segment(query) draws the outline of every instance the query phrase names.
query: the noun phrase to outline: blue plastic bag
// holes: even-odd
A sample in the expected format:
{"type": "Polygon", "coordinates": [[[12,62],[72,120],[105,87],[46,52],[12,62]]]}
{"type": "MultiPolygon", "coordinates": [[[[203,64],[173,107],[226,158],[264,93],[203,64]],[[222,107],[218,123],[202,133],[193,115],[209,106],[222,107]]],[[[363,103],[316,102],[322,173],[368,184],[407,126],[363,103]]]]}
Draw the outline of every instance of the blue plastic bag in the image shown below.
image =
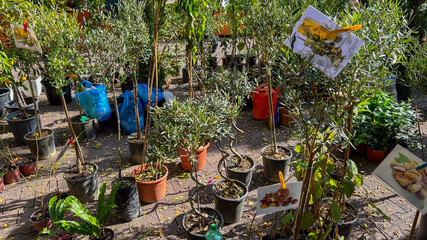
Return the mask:
{"type": "MultiPolygon", "coordinates": [[[[78,93],[80,104],[82,111],[90,117],[98,119],[99,121],[103,121],[110,117],[111,113],[110,104],[109,104],[106,92],[106,86],[102,84],[97,86],[93,86],[92,84],[87,81],[82,81],[82,86],[86,87],[82,93],[78,93]]],[[[77,103],[76,93],[75,91],[75,98],[77,103]]]]}
{"type": "MultiPolygon", "coordinates": [[[[135,112],[134,101],[134,97],[133,93],[129,90],[128,90],[122,94],[118,97],[118,101],[120,102],[118,105],[119,114],[120,118],[120,124],[123,129],[129,134],[134,133],[137,131],[136,124],[135,112]]],[[[141,125],[141,129],[145,128],[144,127],[144,113],[141,100],[140,100],[138,96],[138,107],[140,123],[141,125]]]]}
{"type": "MultiPolygon", "coordinates": [[[[148,91],[147,86],[145,83],[142,83],[138,84],[138,98],[140,98],[142,102],[144,108],[145,110],[148,104],[148,97],[147,93],[148,91]]],[[[153,87],[151,93],[151,106],[154,106],[156,98],[155,97],[156,92],[156,88],[153,87]]],[[[157,102],[159,102],[163,99],[163,95],[161,91],[158,89],[157,88],[158,97],[157,102]]]]}

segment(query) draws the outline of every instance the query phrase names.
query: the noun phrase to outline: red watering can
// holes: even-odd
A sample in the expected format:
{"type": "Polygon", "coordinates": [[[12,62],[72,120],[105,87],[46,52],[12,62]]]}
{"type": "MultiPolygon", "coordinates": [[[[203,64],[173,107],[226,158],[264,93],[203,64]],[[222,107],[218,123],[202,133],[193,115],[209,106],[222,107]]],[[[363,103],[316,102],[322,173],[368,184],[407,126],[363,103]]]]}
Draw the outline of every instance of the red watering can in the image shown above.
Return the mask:
{"type": "MultiPolygon", "coordinates": [[[[269,116],[269,108],[268,93],[268,89],[267,84],[264,84],[255,89],[253,93],[252,99],[253,103],[253,118],[259,120],[263,120],[268,118],[269,116]]],[[[275,112],[276,107],[279,100],[279,95],[281,94],[280,87],[280,86],[275,90],[271,87],[272,100],[273,104],[273,112],[275,112]]]]}

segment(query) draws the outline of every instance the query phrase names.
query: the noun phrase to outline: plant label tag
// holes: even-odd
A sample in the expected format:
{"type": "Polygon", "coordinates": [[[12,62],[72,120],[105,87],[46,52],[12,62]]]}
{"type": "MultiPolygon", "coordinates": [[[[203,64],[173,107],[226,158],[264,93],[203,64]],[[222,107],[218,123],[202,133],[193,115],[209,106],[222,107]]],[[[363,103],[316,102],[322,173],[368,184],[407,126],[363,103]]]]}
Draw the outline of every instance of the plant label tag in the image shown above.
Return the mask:
{"type": "Polygon", "coordinates": [[[16,48],[22,48],[27,49],[41,53],[42,53],[42,50],[40,45],[33,30],[30,29],[23,26],[12,24],[11,23],[11,27],[16,48]]]}
{"type": "Polygon", "coordinates": [[[282,189],[281,183],[257,188],[257,201],[256,205],[257,215],[272,213],[289,209],[297,208],[299,205],[299,201],[301,193],[302,182],[295,182],[291,183],[286,183],[286,189],[282,189]]]}
{"type": "Polygon", "coordinates": [[[314,7],[310,6],[306,10],[303,15],[294,28],[290,36],[286,39],[285,44],[296,53],[308,61],[328,76],[334,78],[339,74],[362,45],[363,41],[348,31],[360,29],[360,25],[358,26],[343,28],[314,7]]]}
{"type": "Polygon", "coordinates": [[[427,172],[425,167],[417,171],[417,168],[425,163],[422,160],[406,149],[399,145],[397,145],[381,163],[375,170],[373,174],[382,180],[397,192],[400,196],[404,198],[418,209],[423,214],[427,214],[427,200],[426,196],[427,184],[427,172]]]}

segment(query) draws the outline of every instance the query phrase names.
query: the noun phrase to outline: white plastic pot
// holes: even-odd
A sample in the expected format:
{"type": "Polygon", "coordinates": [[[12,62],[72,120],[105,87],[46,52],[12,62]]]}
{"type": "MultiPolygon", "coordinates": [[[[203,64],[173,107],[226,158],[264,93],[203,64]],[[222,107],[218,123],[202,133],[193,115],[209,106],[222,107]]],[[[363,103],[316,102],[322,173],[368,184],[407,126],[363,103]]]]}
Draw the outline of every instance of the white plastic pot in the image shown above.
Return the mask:
{"type": "Polygon", "coordinates": [[[27,88],[27,90],[26,90],[23,88],[21,88],[22,93],[26,96],[24,97],[31,97],[31,90],[29,81],[31,81],[34,91],[35,97],[37,97],[41,94],[42,90],[41,77],[36,78],[38,79],[26,81],[25,80],[24,84],[27,88]]]}

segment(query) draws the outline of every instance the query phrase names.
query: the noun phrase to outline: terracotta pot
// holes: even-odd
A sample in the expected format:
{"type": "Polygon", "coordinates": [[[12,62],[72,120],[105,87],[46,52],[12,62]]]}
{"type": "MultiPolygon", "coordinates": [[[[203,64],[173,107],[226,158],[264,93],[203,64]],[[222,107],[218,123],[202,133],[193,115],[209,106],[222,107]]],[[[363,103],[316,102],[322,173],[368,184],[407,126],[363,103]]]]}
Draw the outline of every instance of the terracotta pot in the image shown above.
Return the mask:
{"type": "Polygon", "coordinates": [[[289,127],[293,124],[294,120],[289,114],[289,110],[285,108],[279,108],[280,120],[280,124],[284,126],[289,127]]]}
{"type": "Polygon", "coordinates": [[[367,160],[373,162],[382,162],[383,158],[384,159],[386,152],[387,151],[381,151],[375,150],[370,147],[367,147],[367,160]]]}
{"type": "MultiPolygon", "coordinates": [[[[208,144],[203,148],[196,151],[196,157],[198,161],[196,168],[196,171],[200,171],[201,170],[205,167],[206,163],[207,148],[208,149],[210,145],[210,143],[206,143],[208,144]]],[[[181,162],[182,160],[181,164],[182,168],[186,171],[190,171],[191,169],[191,162],[189,161],[187,153],[184,150],[180,149],[179,151],[181,162]]]]}
{"type": "Polygon", "coordinates": [[[20,176],[19,167],[18,167],[13,171],[11,171],[7,173],[3,176],[4,182],[4,184],[10,184],[16,182],[20,180],[20,176]]]}
{"type": "Polygon", "coordinates": [[[0,177],[0,192],[3,190],[4,186],[4,181],[3,177],[4,176],[0,177]]]}
{"type": "MultiPolygon", "coordinates": [[[[157,202],[164,198],[166,194],[166,182],[168,174],[168,170],[163,164],[162,167],[166,172],[165,175],[161,178],[155,181],[149,182],[142,182],[137,180],[137,185],[139,198],[142,202],[147,203],[152,203],[157,202]]],[[[141,171],[141,166],[138,166],[137,168],[132,171],[131,176],[134,177],[138,175],[141,171]]],[[[143,164],[143,169],[147,168],[148,166],[147,164],[143,164]]]]}
{"type": "Polygon", "coordinates": [[[35,228],[37,232],[39,232],[45,227],[49,228],[50,230],[52,227],[52,223],[50,218],[49,220],[42,222],[34,222],[31,220],[35,214],[41,213],[40,212],[40,210],[39,210],[35,212],[30,216],[30,220],[35,228]]]}
{"type": "MultiPolygon", "coordinates": [[[[27,165],[21,165],[19,168],[20,172],[25,176],[30,176],[35,174],[37,169],[37,161],[34,157],[34,162],[27,165]]],[[[33,158],[32,156],[31,158],[33,158]]]]}

